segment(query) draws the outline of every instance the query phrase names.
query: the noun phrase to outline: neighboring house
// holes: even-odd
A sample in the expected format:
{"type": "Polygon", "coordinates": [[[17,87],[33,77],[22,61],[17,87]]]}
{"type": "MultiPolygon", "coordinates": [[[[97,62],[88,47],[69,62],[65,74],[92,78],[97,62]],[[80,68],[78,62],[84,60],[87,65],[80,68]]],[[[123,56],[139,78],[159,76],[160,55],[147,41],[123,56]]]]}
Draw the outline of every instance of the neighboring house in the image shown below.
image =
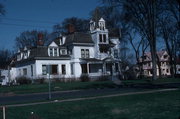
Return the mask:
{"type": "MultiPolygon", "coordinates": [[[[157,76],[159,76],[160,72],[159,73],[159,68],[160,66],[161,75],[164,76],[169,76],[171,75],[170,70],[169,56],[167,52],[168,51],[161,51],[157,52],[157,57],[158,55],[157,61],[159,65],[156,66],[157,70],[157,76]]],[[[152,59],[151,54],[150,52],[146,52],[139,60],[140,60],[140,66],[141,66],[140,70],[141,70],[143,75],[149,77],[151,77],[153,75],[152,66],[152,59]]]]}
{"type": "Polygon", "coordinates": [[[10,75],[11,73],[11,79],[16,79],[14,78],[23,76],[28,77],[32,79],[42,78],[47,78],[49,70],[50,69],[51,78],[79,78],[82,74],[86,74],[92,77],[96,77],[104,75],[115,75],[119,73],[120,69],[119,62],[120,64],[119,55],[120,54],[119,45],[120,45],[119,38],[112,38],[109,36],[108,29],[106,29],[105,20],[102,18],[97,21],[90,20],[90,32],[86,33],[74,32],[73,28],[69,28],[69,35],[59,37],[53,40],[48,46],[44,46],[42,36],[39,37],[38,44],[40,44],[36,47],[20,49],[17,53],[16,58],[12,64],[11,70],[10,75]]]}

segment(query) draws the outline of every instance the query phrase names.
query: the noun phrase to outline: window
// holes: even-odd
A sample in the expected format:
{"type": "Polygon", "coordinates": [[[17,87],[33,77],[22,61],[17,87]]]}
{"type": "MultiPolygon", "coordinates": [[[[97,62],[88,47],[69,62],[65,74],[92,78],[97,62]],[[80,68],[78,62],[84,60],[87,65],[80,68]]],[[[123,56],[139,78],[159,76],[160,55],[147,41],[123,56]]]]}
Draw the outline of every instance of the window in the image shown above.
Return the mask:
{"type": "Polygon", "coordinates": [[[19,76],[21,76],[21,69],[19,69],[18,72],[19,72],[19,76]]]}
{"type": "Polygon", "coordinates": [[[33,65],[31,65],[31,76],[33,76],[33,65]]]}
{"type": "Polygon", "coordinates": [[[103,34],[103,42],[106,42],[106,34],[103,34]]]}
{"type": "Polygon", "coordinates": [[[26,76],[27,74],[27,69],[25,68],[23,68],[23,75],[26,76]]]}
{"type": "Polygon", "coordinates": [[[50,48],[50,56],[53,56],[53,50],[54,49],[50,48]]]}
{"type": "Polygon", "coordinates": [[[166,72],[169,73],[169,69],[166,69],[166,72]]]}
{"type": "Polygon", "coordinates": [[[81,64],[82,73],[85,74],[87,73],[87,64],[81,64]]]}
{"type": "Polygon", "coordinates": [[[57,48],[55,48],[54,51],[54,56],[58,56],[57,52],[57,48]]]}
{"type": "Polygon", "coordinates": [[[89,58],[89,49],[86,49],[85,52],[85,58],[89,58]]]}
{"type": "Polygon", "coordinates": [[[114,58],[118,58],[118,50],[116,48],[114,51],[114,58]]]}
{"type": "Polygon", "coordinates": [[[81,49],[81,58],[89,58],[90,57],[89,50],[90,49],[81,49]]]}
{"type": "Polygon", "coordinates": [[[167,59],[168,55],[164,55],[164,57],[163,55],[164,59],[167,59]]]}
{"type": "Polygon", "coordinates": [[[17,56],[18,61],[19,60],[21,59],[21,55],[19,53],[17,56]]]}
{"type": "Polygon", "coordinates": [[[48,71],[47,70],[47,66],[46,65],[42,65],[42,74],[45,75],[46,75],[48,71]]]}
{"type": "Polygon", "coordinates": [[[74,69],[73,71],[74,68],[72,63],[71,65],[71,75],[75,74],[74,73],[74,69]]]}
{"type": "Polygon", "coordinates": [[[52,65],[51,68],[51,74],[55,74],[54,75],[58,74],[58,65],[52,65]]]}
{"type": "Polygon", "coordinates": [[[117,71],[118,73],[119,69],[119,66],[117,62],[115,65],[116,72],[117,71]]]}
{"type": "Polygon", "coordinates": [[[63,39],[61,37],[60,41],[60,45],[63,45],[63,39]]]}
{"type": "Polygon", "coordinates": [[[102,34],[99,34],[99,42],[103,42],[102,34]]]}
{"type": "Polygon", "coordinates": [[[61,55],[66,55],[67,54],[65,49],[62,49],[61,51],[61,55]]]}
{"type": "Polygon", "coordinates": [[[81,58],[85,58],[85,50],[83,49],[81,49],[81,58]]]}
{"type": "Polygon", "coordinates": [[[149,62],[148,64],[149,68],[151,65],[149,62]]]}
{"type": "Polygon", "coordinates": [[[25,59],[26,58],[28,57],[28,53],[26,51],[24,54],[25,59]]]}
{"type": "Polygon", "coordinates": [[[62,69],[62,74],[64,74],[65,76],[66,72],[66,65],[61,65],[62,69]]]}

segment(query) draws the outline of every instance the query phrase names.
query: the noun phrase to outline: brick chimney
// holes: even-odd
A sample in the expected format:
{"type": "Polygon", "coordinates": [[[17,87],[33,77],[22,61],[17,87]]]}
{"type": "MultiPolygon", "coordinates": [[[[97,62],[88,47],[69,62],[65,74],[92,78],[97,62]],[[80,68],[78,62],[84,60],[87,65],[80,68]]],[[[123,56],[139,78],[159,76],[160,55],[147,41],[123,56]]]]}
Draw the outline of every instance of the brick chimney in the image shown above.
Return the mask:
{"type": "Polygon", "coordinates": [[[66,29],[68,29],[68,33],[71,34],[75,32],[75,28],[73,24],[68,24],[68,28],[66,29]]]}
{"type": "Polygon", "coordinates": [[[43,38],[43,34],[41,33],[38,34],[38,38],[37,45],[39,46],[43,46],[44,45],[43,38]]]}

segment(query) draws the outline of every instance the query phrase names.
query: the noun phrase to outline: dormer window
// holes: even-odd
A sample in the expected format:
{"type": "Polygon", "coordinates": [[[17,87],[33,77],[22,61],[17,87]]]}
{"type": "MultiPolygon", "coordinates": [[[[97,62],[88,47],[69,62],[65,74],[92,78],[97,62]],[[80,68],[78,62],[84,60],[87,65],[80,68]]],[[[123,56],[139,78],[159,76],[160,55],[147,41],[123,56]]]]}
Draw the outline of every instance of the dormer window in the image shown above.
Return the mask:
{"type": "Polygon", "coordinates": [[[60,45],[63,45],[63,40],[64,39],[60,38],[60,45]]]}
{"type": "Polygon", "coordinates": [[[21,60],[21,54],[19,54],[18,53],[17,58],[18,61],[21,60]]]}
{"type": "Polygon", "coordinates": [[[57,52],[57,48],[54,48],[54,56],[58,56],[57,52]]]}
{"type": "Polygon", "coordinates": [[[50,56],[53,56],[53,49],[51,47],[49,50],[50,56]]]}
{"type": "Polygon", "coordinates": [[[54,56],[55,57],[59,56],[59,51],[57,50],[60,50],[56,47],[50,47],[48,51],[49,52],[49,56],[54,56]]]}
{"type": "Polygon", "coordinates": [[[24,59],[27,59],[28,57],[28,52],[26,52],[28,51],[24,52],[24,59]]]}
{"type": "Polygon", "coordinates": [[[61,49],[60,51],[61,55],[67,55],[67,50],[65,49],[61,49]]]}

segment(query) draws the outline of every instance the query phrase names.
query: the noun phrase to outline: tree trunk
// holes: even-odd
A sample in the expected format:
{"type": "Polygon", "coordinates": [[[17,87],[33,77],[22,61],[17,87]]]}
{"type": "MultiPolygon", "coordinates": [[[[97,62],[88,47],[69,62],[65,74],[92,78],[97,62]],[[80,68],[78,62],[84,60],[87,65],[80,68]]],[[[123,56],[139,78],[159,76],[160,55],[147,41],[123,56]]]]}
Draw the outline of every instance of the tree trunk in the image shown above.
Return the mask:
{"type": "Polygon", "coordinates": [[[159,58],[157,54],[157,63],[159,75],[159,79],[160,78],[162,77],[161,68],[161,63],[159,58]]]}
{"type": "Polygon", "coordinates": [[[150,43],[150,47],[152,59],[152,61],[153,75],[152,80],[157,80],[157,69],[156,64],[157,66],[156,50],[156,5],[155,7],[156,3],[156,0],[152,0],[152,10],[149,11],[152,12],[151,15],[152,13],[152,17],[150,23],[150,40],[149,38],[150,42],[149,40],[150,43]]]}
{"type": "Polygon", "coordinates": [[[157,66],[156,53],[156,48],[154,43],[152,47],[152,45],[150,45],[152,60],[152,67],[153,75],[152,80],[157,80],[157,69],[156,64],[157,66]]]}

